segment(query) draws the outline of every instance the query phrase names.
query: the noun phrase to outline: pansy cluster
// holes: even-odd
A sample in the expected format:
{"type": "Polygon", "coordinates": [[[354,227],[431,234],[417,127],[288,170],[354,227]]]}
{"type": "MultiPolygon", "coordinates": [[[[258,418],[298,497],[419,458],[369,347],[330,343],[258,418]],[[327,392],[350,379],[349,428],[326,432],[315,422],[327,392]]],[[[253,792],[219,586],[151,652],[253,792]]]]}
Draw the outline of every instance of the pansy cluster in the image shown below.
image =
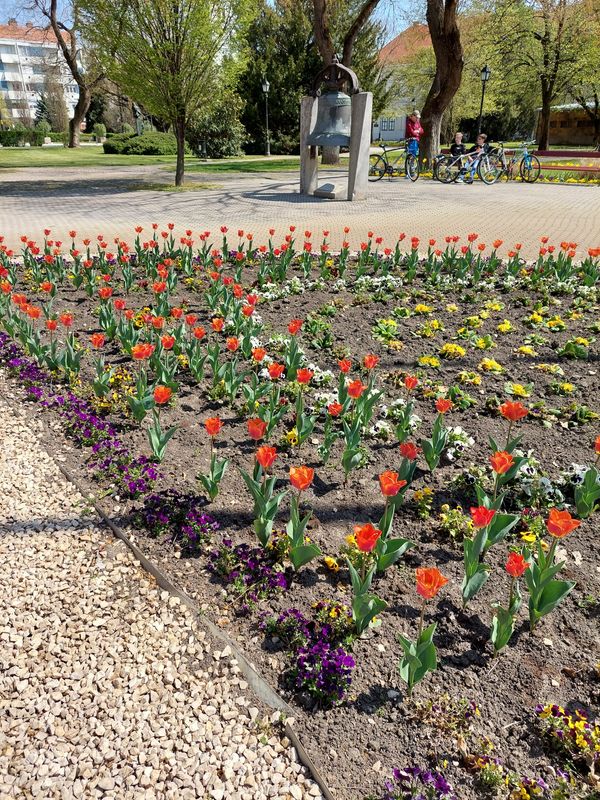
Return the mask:
{"type": "Polygon", "coordinates": [[[310,620],[295,607],[285,610],[275,618],[264,616],[259,626],[276,641],[281,641],[288,652],[289,659],[286,674],[287,683],[294,692],[309,696],[322,706],[332,706],[344,700],[350,687],[355,661],[341,644],[351,641],[353,627],[351,610],[342,604],[331,601],[319,601],[313,605],[314,615],[310,620]]]}
{"type": "Polygon", "coordinates": [[[450,784],[441,772],[416,766],[411,766],[403,768],[394,768],[391,779],[385,781],[385,791],[382,800],[440,800],[444,797],[448,800],[456,800],[456,796],[450,784]]]}
{"type": "Polygon", "coordinates": [[[166,540],[181,547],[184,552],[196,552],[204,544],[210,541],[213,532],[219,530],[219,524],[213,517],[202,510],[204,500],[195,495],[182,493],[175,489],[170,489],[163,492],[151,494],[144,499],[144,503],[137,516],[138,522],[154,536],[164,536],[166,540]]]}
{"type": "Polygon", "coordinates": [[[0,333],[0,361],[19,382],[26,387],[29,397],[48,409],[55,410],[64,421],[67,434],[80,446],[90,446],[93,455],[88,464],[97,476],[113,481],[115,494],[133,498],[142,496],[150,491],[158,477],[158,470],[145,456],[133,457],[128,449],[119,439],[114,427],[99,416],[87,400],[80,398],[70,391],[63,391],[50,380],[50,376],[31,359],[24,356],[19,346],[4,333],[0,333]]]}
{"type": "Polygon", "coordinates": [[[249,614],[253,606],[259,601],[288,588],[288,580],[278,561],[275,553],[260,547],[250,547],[246,542],[235,546],[230,538],[224,538],[221,544],[214,550],[209,553],[208,567],[211,572],[223,579],[239,602],[237,613],[243,616],[249,614]]]}
{"type": "Polygon", "coordinates": [[[575,760],[586,764],[590,767],[594,764],[600,763],[600,723],[591,721],[584,711],[578,709],[571,714],[558,704],[539,704],[536,708],[536,713],[542,725],[544,733],[548,735],[565,753],[575,760]]]}

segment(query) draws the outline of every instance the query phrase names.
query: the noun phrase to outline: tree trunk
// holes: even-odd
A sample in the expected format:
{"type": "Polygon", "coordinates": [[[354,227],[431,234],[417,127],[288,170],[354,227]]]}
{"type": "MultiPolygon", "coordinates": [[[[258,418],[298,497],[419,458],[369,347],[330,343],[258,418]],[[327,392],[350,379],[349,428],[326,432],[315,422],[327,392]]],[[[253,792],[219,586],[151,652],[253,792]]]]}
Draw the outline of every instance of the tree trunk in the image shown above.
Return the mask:
{"type": "Polygon", "coordinates": [[[546,91],[542,90],[542,102],[538,129],[539,133],[538,150],[544,151],[549,149],[549,134],[551,110],[551,93],[546,91]]]}
{"type": "Polygon", "coordinates": [[[178,116],[175,121],[175,134],[177,142],[177,156],[175,182],[175,186],[182,186],[184,179],[185,140],[185,118],[182,116],[178,116]]]}
{"type": "Polygon", "coordinates": [[[80,142],[81,125],[89,109],[91,102],[91,91],[86,87],[79,86],[79,95],[77,103],[75,106],[73,118],[69,120],[69,148],[75,148],[79,146],[80,142]]]}
{"type": "Polygon", "coordinates": [[[460,87],[464,63],[463,52],[457,20],[457,0],[427,0],[427,21],[436,60],[436,72],[421,114],[421,120],[424,130],[424,134],[421,144],[421,159],[431,165],[439,150],[442,116],[460,87]]]}
{"type": "Polygon", "coordinates": [[[321,163],[324,165],[339,165],[340,161],[339,154],[340,156],[340,148],[331,146],[332,147],[322,147],[322,154],[321,163]]]}

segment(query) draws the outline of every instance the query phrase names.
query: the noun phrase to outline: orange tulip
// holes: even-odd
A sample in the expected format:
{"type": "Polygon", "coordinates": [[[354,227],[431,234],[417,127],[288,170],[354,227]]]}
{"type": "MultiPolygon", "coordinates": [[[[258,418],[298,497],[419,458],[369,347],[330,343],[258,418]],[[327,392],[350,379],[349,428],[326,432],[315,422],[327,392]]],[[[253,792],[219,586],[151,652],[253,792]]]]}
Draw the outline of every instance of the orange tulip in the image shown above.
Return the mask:
{"type": "Polygon", "coordinates": [[[352,364],[352,362],[348,359],[343,359],[338,361],[338,365],[341,372],[346,374],[350,371],[352,364]]]}
{"type": "Polygon", "coordinates": [[[548,519],[546,522],[546,526],[550,534],[556,538],[563,538],[581,525],[580,521],[573,518],[567,510],[561,511],[555,508],[551,508],[548,519]]]}
{"type": "Polygon", "coordinates": [[[490,463],[494,471],[499,475],[505,474],[514,464],[514,460],[511,454],[505,451],[500,451],[493,454],[490,459],[490,463]]]}
{"type": "Polygon", "coordinates": [[[302,466],[298,467],[290,467],[289,475],[291,484],[300,492],[305,491],[312,483],[314,476],[314,469],[306,466],[302,466]]]}
{"type": "Polygon", "coordinates": [[[404,384],[406,388],[409,392],[416,388],[418,384],[418,380],[416,376],[407,375],[404,379],[404,384]]]}
{"type": "Polygon", "coordinates": [[[247,424],[248,432],[251,438],[257,441],[264,437],[267,427],[267,423],[259,418],[254,418],[249,420],[247,424]]]}
{"type": "Polygon", "coordinates": [[[163,385],[159,385],[155,387],[153,394],[155,403],[159,405],[163,405],[169,401],[172,395],[172,390],[168,387],[163,385]]]}
{"type": "Polygon", "coordinates": [[[407,480],[398,480],[398,473],[391,471],[384,471],[379,477],[380,489],[384,497],[395,497],[403,487],[407,485],[407,480]]]}
{"type": "Polygon", "coordinates": [[[268,470],[274,462],[277,456],[276,448],[271,446],[264,445],[259,447],[256,454],[256,460],[264,470],[268,470]]]}
{"type": "Polygon", "coordinates": [[[272,380],[276,380],[281,377],[284,371],[285,367],[284,365],[273,362],[268,367],[269,376],[272,380]]]}
{"type": "Polygon", "coordinates": [[[303,384],[308,384],[314,375],[314,372],[309,369],[303,368],[297,370],[296,377],[298,383],[303,384]]]}
{"type": "Polygon", "coordinates": [[[520,402],[512,402],[508,401],[499,406],[500,414],[505,418],[511,422],[515,422],[527,416],[529,412],[520,402]]]}
{"type": "Polygon", "coordinates": [[[452,408],[453,404],[451,400],[444,398],[439,398],[436,402],[436,409],[440,414],[444,414],[452,408]]]}
{"type": "Polygon", "coordinates": [[[206,431],[210,437],[214,437],[218,435],[221,430],[223,426],[223,422],[217,417],[213,417],[206,420],[204,424],[206,431]]]}
{"type": "Polygon", "coordinates": [[[95,333],[90,338],[91,343],[94,348],[102,348],[105,342],[105,338],[104,334],[100,333],[95,333]]]}
{"type": "Polygon", "coordinates": [[[483,506],[471,507],[470,511],[472,519],[472,524],[477,528],[481,528],[486,527],[490,524],[496,513],[494,509],[489,509],[483,506]]]}
{"type": "Polygon", "coordinates": [[[379,357],[373,354],[366,354],[363,360],[363,365],[365,369],[370,370],[377,366],[379,362],[379,357]]]}
{"type": "Polygon", "coordinates": [[[291,335],[296,335],[300,330],[303,324],[303,321],[299,319],[293,319],[288,325],[288,330],[291,335]]]}
{"type": "Polygon", "coordinates": [[[426,600],[429,600],[436,596],[440,590],[448,581],[439,571],[436,567],[430,568],[416,568],[417,593],[426,600]]]}

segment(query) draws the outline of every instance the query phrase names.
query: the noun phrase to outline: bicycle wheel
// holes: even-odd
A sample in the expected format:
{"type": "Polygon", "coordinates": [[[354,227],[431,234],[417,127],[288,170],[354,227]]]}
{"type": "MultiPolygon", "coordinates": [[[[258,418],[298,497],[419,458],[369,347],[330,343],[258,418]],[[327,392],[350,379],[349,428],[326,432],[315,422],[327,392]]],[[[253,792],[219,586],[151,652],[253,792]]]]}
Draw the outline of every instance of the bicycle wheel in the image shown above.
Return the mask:
{"type": "Polygon", "coordinates": [[[520,163],[520,175],[523,181],[530,183],[534,183],[539,177],[541,169],[539,160],[536,156],[528,155],[523,157],[520,163]]]}
{"type": "Polygon", "coordinates": [[[500,156],[493,154],[484,154],[479,160],[477,171],[479,178],[489,186],[497,181],[503,170],[502,160],[501,160],[500,156]]]}
{"type": "Polygon", "coordinates": [[[383,156],[379,154],[371,154],[369,158],[369,166],[368,179],[371,183],[380,180],[386,172],[387,163],[383,156]]]}
{"type": "Polygon", "coordinates": [[[406,157],[405,162],[405,170],[406,174],[413,183],[418,179],[420,170],[419,169],[419,162],[417,156],[409,153],[406,157]]]}

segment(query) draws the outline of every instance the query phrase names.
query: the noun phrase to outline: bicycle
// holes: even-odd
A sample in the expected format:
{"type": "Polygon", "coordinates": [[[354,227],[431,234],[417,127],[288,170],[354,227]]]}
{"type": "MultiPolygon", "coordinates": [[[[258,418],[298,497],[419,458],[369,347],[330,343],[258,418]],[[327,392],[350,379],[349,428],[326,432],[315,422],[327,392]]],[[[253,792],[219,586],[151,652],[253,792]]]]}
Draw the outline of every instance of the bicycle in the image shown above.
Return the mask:
{"type": "Polygon", "coordinates": [[[478,168],[480,160],[483,154],[474,154],[464,153],[456,156],[448,155],[440,155],[437,160],[437,178],[440,182],[448,184],[466,179],[466,182],[472,183],[475,176],[478,172],[478,168]]]}
{"type": "Polygon", "coordinates": [[[418,150],[417,145],[417,154],[409,151],[410,143],[417,140],[408,139],[403,146],[401,145],[389,148],[382,143],[380,146],[383,152],[381,153],[372,153],[369,158],[369,164],[368,181],[375,182],[379,180],[385,175],[388,175],[390,179],[402,173],[402,165],[406,175],[414,182],[418,179],[420,171],[419,167],[418,150]],[[390,159],[387,154],[397,152],[396,156],[390,159]],[[403,159],[403,165],[400,164],[403,159]]]}
{"type": "Polygon", "coordinates": [[[523,142],[521,146],[516,148],[509,160],[507,161],[503,143],[499,144],[498,148],[494,148],[480,160],[478,167],[478,173],[481,180],[488,185],[495,183],[504,175],[510,180],[516,178],[516,168],[518,163],[518,173],[524,182],[533,183],[538,180],[541,170],[541,166],[538,158],[529,152],[529,146],[536,142],[523,142]]]}

